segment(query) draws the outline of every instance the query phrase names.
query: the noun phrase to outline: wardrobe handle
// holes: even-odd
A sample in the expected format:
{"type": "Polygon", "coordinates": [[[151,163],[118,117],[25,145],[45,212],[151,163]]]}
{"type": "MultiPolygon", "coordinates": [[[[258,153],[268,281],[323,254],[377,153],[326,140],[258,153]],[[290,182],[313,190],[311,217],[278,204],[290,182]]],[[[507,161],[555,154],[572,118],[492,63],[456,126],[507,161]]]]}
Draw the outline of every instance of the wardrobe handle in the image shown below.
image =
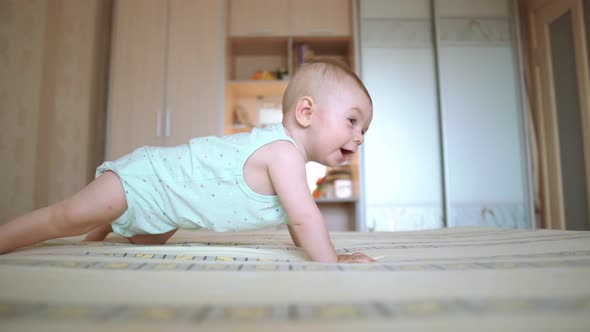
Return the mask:
{"type": "Polygon", "coordinates": [[[162,130],[162,113],[163,112],[159,111],[157,112],[156,113],[156,136],[159,137],[163,134],[161,132],[162,130]]]}
{"type": "Polygon", "coordinates": [[[171,135],[171,113],[170,111],[166,111],[165,118],[165,136],[168,137],[171,135]]]}

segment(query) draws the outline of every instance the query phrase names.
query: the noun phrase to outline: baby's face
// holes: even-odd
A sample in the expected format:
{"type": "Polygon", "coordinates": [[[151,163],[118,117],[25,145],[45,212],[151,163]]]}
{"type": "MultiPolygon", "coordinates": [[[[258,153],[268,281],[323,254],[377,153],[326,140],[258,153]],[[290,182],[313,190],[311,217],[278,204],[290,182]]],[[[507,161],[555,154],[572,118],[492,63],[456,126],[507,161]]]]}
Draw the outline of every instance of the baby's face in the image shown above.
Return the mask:
{"type": "Polygon", "coordinates": [[[351,160],[364,140],[364,135],[369,127],[373,113],[371,102],[364,92],[351,78],[337,83],[332,89],[325,89],[326,93],[315,104],[314,121],[315,146],[311,160],[314,160],[328,166],[337,166],[351,160]]]}

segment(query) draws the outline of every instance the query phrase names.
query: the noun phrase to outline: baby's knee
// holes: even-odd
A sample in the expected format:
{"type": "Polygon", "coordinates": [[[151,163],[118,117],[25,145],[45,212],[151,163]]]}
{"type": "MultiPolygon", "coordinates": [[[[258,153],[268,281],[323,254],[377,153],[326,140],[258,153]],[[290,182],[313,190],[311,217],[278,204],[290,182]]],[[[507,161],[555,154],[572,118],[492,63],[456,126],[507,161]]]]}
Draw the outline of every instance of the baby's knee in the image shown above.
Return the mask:
{"type": "Polygon", "coordinates": [[[128,238],[129,241],[134,244],[150,245],[154,245],[165,244],[168,239],[178,230],[176,229],[162,234],[138,234],[128,238]]]}
{"type": "Polygon", "coordinates": [[[52,210],[52,215],[59,233],[63,236],[72,236],[84,234],[89,231],[91,227],[83,222],[81,215],[82,215],[81,208],[69,200],[65,200],[50,207],[52,210]]]}
{"type": "Polygon", "coordinates": [[[157,235],[149,234],[139,234],[128,238],[128,239],[132,244],[143,245],[155,245],[164,244],[165,240],[164,243],[157,235]]]}

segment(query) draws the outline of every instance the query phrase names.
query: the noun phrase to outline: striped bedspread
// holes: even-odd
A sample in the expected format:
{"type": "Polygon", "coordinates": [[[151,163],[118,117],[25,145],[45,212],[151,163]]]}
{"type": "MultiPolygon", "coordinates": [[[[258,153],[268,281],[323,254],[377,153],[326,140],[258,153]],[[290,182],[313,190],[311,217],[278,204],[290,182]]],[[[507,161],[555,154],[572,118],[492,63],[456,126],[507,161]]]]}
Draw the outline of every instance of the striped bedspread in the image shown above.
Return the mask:
{"type": "Polygon", "coordinates": [[[590,232],[536,230],[532,231],[480,228],[457,228],[426,231],[383,233],[331,233],[337,249],[340,253],[361,251],[378,259],[376,264],[323,264],[306,261],[302,252],[294,247],[286,231],[242,233],[223,233],[179,231],[165,246],[140,246],[127,244],[123,238],[111,237],[103,242],[84,243],[78,238],[59,239],[0,256],[0,331],[147,331],[158,330],[181,331],[302,331],[425,331],[590,331],[590,232]]]}

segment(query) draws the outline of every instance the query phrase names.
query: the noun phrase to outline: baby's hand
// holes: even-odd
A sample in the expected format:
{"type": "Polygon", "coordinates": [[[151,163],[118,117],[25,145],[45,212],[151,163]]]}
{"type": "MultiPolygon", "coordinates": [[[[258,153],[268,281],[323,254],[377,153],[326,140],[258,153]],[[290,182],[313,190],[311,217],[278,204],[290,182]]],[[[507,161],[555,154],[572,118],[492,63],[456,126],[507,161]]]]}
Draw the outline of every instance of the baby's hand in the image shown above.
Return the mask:
{"type": "Polygon", "coordinates": [[[376,261],[372,258],[362,253],[358,252],[359,253],[347,254],[342,254],[338,255],[338,263],[371,263],[376,261]]]}

